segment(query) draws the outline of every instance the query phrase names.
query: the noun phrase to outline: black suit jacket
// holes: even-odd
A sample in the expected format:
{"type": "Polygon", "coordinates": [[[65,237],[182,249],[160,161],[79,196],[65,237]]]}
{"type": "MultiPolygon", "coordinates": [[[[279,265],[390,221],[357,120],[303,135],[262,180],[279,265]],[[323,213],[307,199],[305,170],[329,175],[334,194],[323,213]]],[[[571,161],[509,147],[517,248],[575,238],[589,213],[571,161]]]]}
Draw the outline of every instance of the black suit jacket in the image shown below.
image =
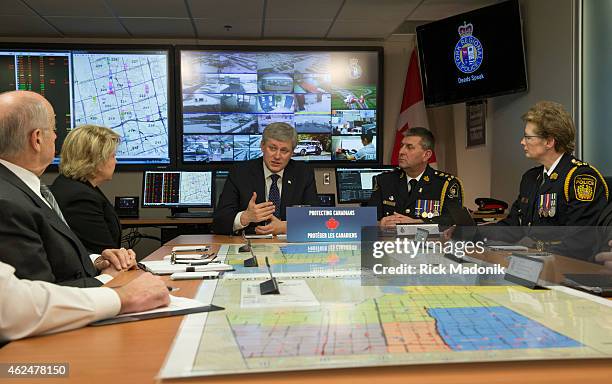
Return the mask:
{"type": "Polygon", "coordinates": [[[12,172],[0,164],[0,211],[2,215],[0,222],[0,261],[10,264],[16,269],[15,275],[20,278],[45,281],[65,285],[84,287],[101,286],[101,282],[93,277],[98,273],[89,257],[89,254],[78,238],[63,222],[52,209],[12,172]]]}
{"type": "Polygon", "coordinates": [[[548,180],[543,180],[543,166],[534,167],[524,174],[521,181],[518,199],[513,203],[508,217],[492,226],[478,227],[483,237],[513,243],[525,237],[542,242],[546,251],[581,259],[589,259],[597,247],[597,232],[594,227],[607,204],[608,198],[608,187],[603,177],[594,167],[575,158],[569,154],[564,154],[548,180]]]}
{"type": "Polygon", "coordinates": [[[459,207],[463,207],[463,189],[460,180],[452,175],[438,171],[428,165],[417,184],[414,193],[409,193],[405,172],[400,168],[374,176],[375,189],[367,205],[377,207],[378,219],[397,213],[427,222],[448,225],[453,225],[453,221],[448,207],[452,205],[459,207]],[[432,213],[431,217],[424,217],[423,212],[432,213]]]}
{"type": "MultiPolygon", "coordinates": [[[[237,163],[232,169],[226,182],[217,207],[214,214],[213,229],[216,234],[233,234],[233,224],[236,214],[246,209],[253,192],[257,193],[256,203],[261,203],[266,201],[263,157],[245,162],[237,163]]],[[[318,206],[316,186],[313,170],[300,163],[291,159],[283,172],[281,199],[281,220],[286,220],[286,207],[297,205],[305,205],[318,206]]]]}
{"type": "Polygon", "coordinates": [[[119,219],[112,205],[99,188],[93,186],[89,183],[75,180],[59,175],[50,187],[60,207],[65,219],[86,248],[92,253],[101,253],[104,249],[121,248],[121,227],[119,219]]]}
{"type": "Polygon", "coordinates": [[[513,204],[507,218],[497,223],[497,225],[516,226],[595,226],[608,201],[608,187],[604,179],[598,171],[590,165],[574,158],[571,154],[564,154],[548,180],[543,181],[543,166],[534,167],[526,172],[522,178],[518,198],[513,204]],[[555,207],[553,215],[548,214],[542,215],[539,208],[542,196],[555,196],[555,207]],[[585,182],[588,186],[584,188],[585,182]]]}

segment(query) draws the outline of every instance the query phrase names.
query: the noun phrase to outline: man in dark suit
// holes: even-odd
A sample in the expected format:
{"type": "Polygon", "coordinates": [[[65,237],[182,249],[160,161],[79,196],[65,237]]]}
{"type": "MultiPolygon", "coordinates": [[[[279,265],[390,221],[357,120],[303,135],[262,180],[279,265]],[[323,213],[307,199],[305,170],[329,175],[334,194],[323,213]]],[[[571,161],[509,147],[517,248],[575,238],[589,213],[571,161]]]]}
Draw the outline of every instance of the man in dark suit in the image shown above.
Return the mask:
{"type": "Polygon", "coordinates": [[[219,200],[219,204],[214,216],[213,229],[217,234],[230,234],[246,228],[253,228],[257,234],[279,234],[286,233],[286,208],[295,205],[318,205],[316,186],[313,171],[302,164],[290,159],[297,144],[297,135],[294,128],[286,123],[272,123],[264,130],[261,143],[263,157],[245,162],[236,164],[230,173],[219,200]]]}
{"type": "Polygon", "coordinates": [[[367,205],[378,207],[378,217],[381,226],[389,226],[397,224],[428,223],[444,224],[449,225],[453,223],[448,207],[453,205],[462,208],[463,190],[460,180],[452,175],[431,168],[428,164],[433,152],[435,141],[433,134],[425,128],[416,127],[407,130],[403,139],[399,154],[399,167],[393,171],[384,173],[375,177],[375,189],[367,205]]]}
{"type": "Polygon", "coordinates": [[[0,261],[13,265],[17,277],[32,280],[41,280],[58,284],[83,287],[98,286],[109,280],[121,270],[126,269],[135,264],[135,253],[124,249],[106,249],[99,255],[90,255],[77,237],[67,225],[53,196],[39,178],[53,159],[55,152],[55,116],[51,104],[37,93],[23,91],[13,91],[0,94],[0,211],[2,215],[0,219],[0,261]]]}

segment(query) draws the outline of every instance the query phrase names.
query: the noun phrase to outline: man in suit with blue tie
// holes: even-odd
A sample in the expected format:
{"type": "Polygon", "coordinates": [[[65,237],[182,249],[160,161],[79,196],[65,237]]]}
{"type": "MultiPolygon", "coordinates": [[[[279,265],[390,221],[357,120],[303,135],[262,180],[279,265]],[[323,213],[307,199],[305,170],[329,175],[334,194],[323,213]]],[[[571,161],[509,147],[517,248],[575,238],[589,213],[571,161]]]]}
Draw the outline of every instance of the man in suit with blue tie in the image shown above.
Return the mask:
{"type": "Polygon", "coordinates": [[[297,134],[294,128],[286,123],[272,123],[264,130],[261,143],[262,158],[237,163],[231,171],[222,193],[214,216],[213,229],[216,234],[229,234],[244,230],[253,230],[258,234],[286,234],[286,208],[295,205],[318,205],[316,186],[313,171],[302,163],[291,160],[293,151],[297,144],[297,134]]]}

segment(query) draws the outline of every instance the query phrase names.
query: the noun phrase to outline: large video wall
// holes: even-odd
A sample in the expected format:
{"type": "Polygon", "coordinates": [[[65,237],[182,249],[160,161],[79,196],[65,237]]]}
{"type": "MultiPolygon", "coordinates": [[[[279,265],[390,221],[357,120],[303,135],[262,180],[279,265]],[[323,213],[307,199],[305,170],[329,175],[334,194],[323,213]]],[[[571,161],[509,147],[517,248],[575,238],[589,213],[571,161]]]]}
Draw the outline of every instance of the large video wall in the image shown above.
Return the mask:
{"type": "Polygon", "coordinates": [[[359,51],[291,51],[279,49],[260,51],[230,50],[207,50],[185,48],[176,53],[180,63],[180,84],[181,90],[179,111],[182,134],[179,151],[185,164],[243,161],[261,156],[260,144],[262,131],[273,122],[286,122],[297,129],[298,143],[293,154],[293,159],[320,162],[378,162],[377,112],[379,81],[379,50],[359,51]],[[369,135],[364,143],[361,135],[369,135]]]}
{"type": "Polygon", "coordinates": [[[50,101],[55,110],[57,134],[56,151],[59,156],[63,141],[69,131],[83,124],[101,125],[115,130],[122,138],[117,153],[119,167],[127,169],[150,169],[171,167],[188,168],[201,164],[220,165],[261,157],[261,136],[265,127],[274,122],[285,122],[296,128],[299,139],[292,158],[317,163],[378,163],[380,159],[380,104],[382,48],[291,49],[287,48],[216,48],[156,46],[21,45],[14,44],[0,50],[0,92],[12,90],[28,90],[40,93],[50,101]]]}

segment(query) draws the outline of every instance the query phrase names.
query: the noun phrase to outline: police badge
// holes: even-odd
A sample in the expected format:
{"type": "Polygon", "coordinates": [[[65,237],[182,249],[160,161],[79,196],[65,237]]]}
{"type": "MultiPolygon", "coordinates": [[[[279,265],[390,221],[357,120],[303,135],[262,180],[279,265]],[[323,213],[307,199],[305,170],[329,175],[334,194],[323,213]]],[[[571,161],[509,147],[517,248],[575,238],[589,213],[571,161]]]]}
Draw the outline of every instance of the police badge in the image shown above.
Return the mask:
{"type": "Polygon", "coordinates": [[[593,201],[595,194],[597,183],[596,177],[589,175],[578,175],[574,180],[574,186],[575,196],[577,200],[582,201],[586,201],[588,202],[593,201]]]}

